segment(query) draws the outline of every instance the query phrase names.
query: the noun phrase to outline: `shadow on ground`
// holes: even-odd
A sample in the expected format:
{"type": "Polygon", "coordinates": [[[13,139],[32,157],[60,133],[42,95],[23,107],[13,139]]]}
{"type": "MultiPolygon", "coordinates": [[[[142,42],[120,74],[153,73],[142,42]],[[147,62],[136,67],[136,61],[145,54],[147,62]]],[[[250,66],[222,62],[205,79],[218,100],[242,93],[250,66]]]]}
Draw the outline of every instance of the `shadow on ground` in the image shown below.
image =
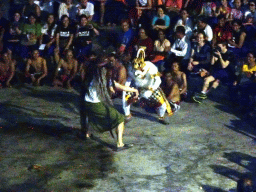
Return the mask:
{"type": "MultiPolygon", "coordinates": [[[[1,171],[0,182],[0,191],[20,191],[24,192],[29,191],[75,191],[93,188],[97,179],[107,177],[108,173],[112,172],[116,169],[112,166],[113,162],[113,151],[104,146],[104,142],[99,139],[95,140],[79,140],[76,136],[78,129],[66,126],[60,121],[66,118],[58,115],[49,118],[45,113],[31,109],[24,108],[14,104],[11,101],[0,104],[1,122],[1,130],[0,167],[1,171]]],[[[43,93],[45,94],[38,93],[37,96],[54,102],[56,98],[56,93],[43,93]]],[[[69,95],[64,100],[64,104],[74,99],[69,95]]],[[[63,102],[63,98],[58,102],[63,102]]]]}
{"type": "Polygon", "coordinates": [[[237,182],[238,184],[238,188],[237,192],[243,191],[239,190],[239,185],[240,187],[242,182],[243,183],[245,178],[246,179],[248,178],[255,182],[252,185],[253,190],[251,191],[255,191],[256,189],[256,182],[255,184],[256,177],[255,179],[256,171],[256,157],[254,157],[250,155],[239,152],[233,151],[235,152],[225,153],[224,152],[223,157],[227,159],[227,160],[240,166],[244,168],[244,170],[240,172],[231,168],[220,165],[213,165],[209,166],[214,170],[214,172],[233,180],[237,182]]]}

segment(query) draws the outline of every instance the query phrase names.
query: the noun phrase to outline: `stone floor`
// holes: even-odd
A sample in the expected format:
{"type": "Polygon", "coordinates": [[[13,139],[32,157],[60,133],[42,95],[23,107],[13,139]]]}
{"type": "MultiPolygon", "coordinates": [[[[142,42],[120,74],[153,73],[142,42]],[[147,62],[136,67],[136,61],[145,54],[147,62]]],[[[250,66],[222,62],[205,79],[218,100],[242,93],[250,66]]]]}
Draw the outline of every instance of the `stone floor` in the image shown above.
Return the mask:
{"type": "MultiPolygon", "coordinates": [[[[82,191],[135,192],[159,191],[172,192],[222,192],[235,191],[238,180],[246,175],[255,174],[256,164],[256,144],[255,140],[256,134],[255,127],[245,119],[230,106],[225,98],[225,90],[220,89],[201,105],[188,102],[183,102],[179,111],[169,118],[170,124],[166,126],[156,122],[156,115],[134,106],[132,108],[134,119],[126,125],[124,140],[127,143],[134,143],[134,148],[115,153],[112,148],[116,141],[107,133],[96,135],[92,140],[83,141],[77,138],[76,134],[80,127],[79,121],[78,98],[78,91],[69,91],[47,87],[35,88],[28,86],[18,88],[4,89],[0,90],[0,177],[0,192],[52,191],[61,192],[74,191],[78,192],[82,191]]],[[[117,109],[121,110],[121,101],[117,99],[115,103],[117,109]]]]}

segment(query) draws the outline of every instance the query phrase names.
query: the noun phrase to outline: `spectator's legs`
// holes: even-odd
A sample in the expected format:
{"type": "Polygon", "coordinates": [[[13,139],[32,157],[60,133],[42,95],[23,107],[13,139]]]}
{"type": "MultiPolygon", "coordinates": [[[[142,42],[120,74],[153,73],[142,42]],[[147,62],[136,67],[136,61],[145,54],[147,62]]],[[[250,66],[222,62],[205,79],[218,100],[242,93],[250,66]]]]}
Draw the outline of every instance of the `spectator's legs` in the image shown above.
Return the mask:
{"type": "Polygon", "coordinates": [[[204,84],[202,89],[202,93],[206,94],[207,93],[209,88],[209,84],[214,81],[215,81],[215,78],[213,76],[209,76],[204,79],[204,84]]]}

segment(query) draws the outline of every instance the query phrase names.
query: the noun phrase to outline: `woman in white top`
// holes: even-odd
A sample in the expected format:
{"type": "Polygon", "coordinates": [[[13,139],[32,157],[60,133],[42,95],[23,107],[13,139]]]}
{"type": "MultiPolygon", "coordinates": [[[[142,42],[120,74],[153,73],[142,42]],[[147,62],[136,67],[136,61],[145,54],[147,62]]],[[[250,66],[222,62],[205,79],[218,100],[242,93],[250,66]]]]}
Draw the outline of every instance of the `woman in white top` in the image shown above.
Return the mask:
{"type": "Polygon", "coordinates": [[[82,131],[85,131],[86,137],[90,137],[88,131],[88,127],[85,122],[85,119],[88,118],[89,132],[93,131],[100,132],[110,131],[115,128],[117,137],[117,142],[116,151],[129,148],[132,146],[123,143],[124,121],[124,116],[116,110],[113,106],[112,101],[110,97],[109,91],[119,90],[135,93],[135,97],[138,97],[139,93],[137,89],[121,85],[115,81],[112,81],[108,75],[107,71],[112,69],[108,67],[109,63],[108,59],[104,59],[103,61],[96,61],[89,65],[86,71],[85,79],[84,84],[84,88],[82,92],[82,96],[84,95],[82,103],[81,118],[82,131]]]}

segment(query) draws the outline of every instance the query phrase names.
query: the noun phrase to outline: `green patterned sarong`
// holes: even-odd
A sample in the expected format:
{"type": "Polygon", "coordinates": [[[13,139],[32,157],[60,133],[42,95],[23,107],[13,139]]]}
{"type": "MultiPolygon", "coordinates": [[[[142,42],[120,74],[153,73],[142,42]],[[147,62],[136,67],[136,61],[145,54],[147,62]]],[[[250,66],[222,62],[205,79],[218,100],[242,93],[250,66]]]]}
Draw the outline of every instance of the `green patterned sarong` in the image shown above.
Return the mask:
{"type": "Polygon", "coordinates": [[[85,102],[85,109],[83,110],[86,110],[88,117],[88,121],[90,126],[94,131],[98,132],[102,132],[109,131],[117,127],[120,123],[124,122],[124,115],[123,115],[117,111],[114,107],[107,105],[101,102],[97,103],[95,103],[85,102]]]}

